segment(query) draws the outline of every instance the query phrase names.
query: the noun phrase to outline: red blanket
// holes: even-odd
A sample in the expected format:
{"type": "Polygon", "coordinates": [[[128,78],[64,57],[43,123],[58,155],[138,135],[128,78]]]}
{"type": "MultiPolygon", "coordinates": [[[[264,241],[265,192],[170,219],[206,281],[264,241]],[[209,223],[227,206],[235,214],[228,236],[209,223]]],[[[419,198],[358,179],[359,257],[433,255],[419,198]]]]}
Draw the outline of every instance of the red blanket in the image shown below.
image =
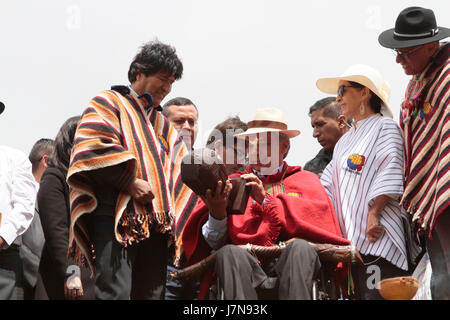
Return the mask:
{"type": "MultiPolygon", "coordinates": [[[[288,167],[286,162],[281,172],[266,178],[263,182],[267,191],[265,203],[261,206],[250,198],[244,215],[228,215],[228,227],[229,243],[238,245],[250,243],[257,245],[271,246],[280,241],[285,241],[295,237],[318,243],[328,243],[347,246],[350,242],[342,237],[335,212],[328,196],[316,175],[310,172],[302,170],[301,167],[288,167]]],[[[203,201],[200,200],[187,222],[183,234],[183,241],[186,258],[189,265],[196,263],[210,254],[211,249],[204,239],[201,230],[202,226],[208,219],[209,211],[203,201]]],[[[240,172],[230,177],[235,177],[246,172],[240,172]]],[[[252,171],[249,167],[247,173],[252,171]]]]}
{"type": "MultiPolygon", "coordinates": [[[[245,214],[241,215],[229,215],[228,220],[228,230],[230,242],[237,245],[250,243],[252,244],[269,246],[273,245],[278,241],[284,241],[294,237],[298,237],[312,242],[323,243],[330,243],[340,245],[346,245],[350,242],[342,237],[335,213],[331,203],[325,191],[316,175],[310,172],[302,170],[301,167],[286,167],[287,171],[283,180],[284,189],[285,193],[274,196],[267,194],[266,202],[262,207],[250,197],[245,214]]],[[[201,232],[201,228],[208,218],[209,211],[203,201],[199,200],[199,203],[187,222],[183,236],[183,242],[188,263],[192,264],[204,258],[209,254],[211,249],[204,240],[201,232]]],[[[263,183],[269,185],[279,182],[282,172],[264,179],[263,183]]],[[[230,177],[238,176],[245,172],[241,172],[230,177]]]]}

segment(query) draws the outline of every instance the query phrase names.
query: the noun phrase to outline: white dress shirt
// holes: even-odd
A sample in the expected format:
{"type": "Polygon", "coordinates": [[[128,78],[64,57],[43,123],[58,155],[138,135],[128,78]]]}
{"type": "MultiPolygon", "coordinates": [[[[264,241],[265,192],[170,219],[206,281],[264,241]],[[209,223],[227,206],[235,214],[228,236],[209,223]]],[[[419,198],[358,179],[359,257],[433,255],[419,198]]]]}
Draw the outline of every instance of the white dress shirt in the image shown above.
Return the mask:
{"type": "Polygon", "coordinates": [[[16,238],[24,233],[29,226],[33,218],[35,201],[38,187],[32,174],[32,168],[27,156],[19,150],[4,146],[0,146],[0,235],[5,241],[8,246],[12,244],[16,238]]]}
{"type": "Polygon", "coordinates": [[[224,243],[226,238],[227,230],[227,219],[226,215],[222,220],[215,219],[210,213],[209,217],[206,223],[202,227],[202,232],[203,236],[208,244],[212,249],[216,250],[221,247],[224,243]]]}

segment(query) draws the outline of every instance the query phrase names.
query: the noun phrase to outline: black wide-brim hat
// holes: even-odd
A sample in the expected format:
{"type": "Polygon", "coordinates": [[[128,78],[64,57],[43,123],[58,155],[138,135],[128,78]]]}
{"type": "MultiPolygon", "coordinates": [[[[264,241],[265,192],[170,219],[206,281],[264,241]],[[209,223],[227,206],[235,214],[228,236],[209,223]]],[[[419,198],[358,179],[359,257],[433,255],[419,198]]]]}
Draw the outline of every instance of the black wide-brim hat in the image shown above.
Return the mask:
{"type": "Polygon", "coordinates": [[[436,21],[434,13],[432,10],[419,7],[409,7],[400,12],[395,24],[395,28],[390,29],[385,31],[380,34],[378,40],[381,45],[388,48],[405,48],[425,44],[443,39],[450,36],[450,29],[443,27],[438,27],[436,21]]]}

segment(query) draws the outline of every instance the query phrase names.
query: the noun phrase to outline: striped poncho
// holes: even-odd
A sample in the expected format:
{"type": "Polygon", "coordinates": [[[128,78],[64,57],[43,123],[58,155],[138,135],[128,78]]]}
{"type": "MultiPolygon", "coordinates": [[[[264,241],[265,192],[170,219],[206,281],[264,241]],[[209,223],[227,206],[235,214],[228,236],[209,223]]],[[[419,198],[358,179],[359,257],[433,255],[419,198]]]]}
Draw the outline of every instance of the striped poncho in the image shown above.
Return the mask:
{"type": "Polygon", "coordinates": [[[407,211],[413,215],[413,220],[417,220],[423,229],[429,228],[430,236],[436,222],[437,217],[450,206],[450,117],[449,102],[450,68],[449,56],[450,52],[450,43],[443,45],[423,72],[413,77],[409,83],[405,95],[405,99],[401,107],[400,124],[403,130],[405,142],[405,191],[401,201],[407,211]]]}
{"type": "Polygon", "coordinates": [[[68,176],[68,182],[71,187],[70,197],[71,219],[69,241],[70,245],[69,252],[77,258],[79,263],[87,262],[94,273],[93,263],[94,249],[90,244],[88,231],[84,215],[96,209],[97,203],[89,171],[120,165],[124,169],[119,184],[136,177],[149,182],[154,198],[151,206],[145,206],[133,200],[126,191],[120,191],[116,202],[114,231],[117,241],[126,246],[150,237],[150,226],[163,233],[169,231],[177,215],[185,211],[193,192],[181,182],[180,175],[181,158],[189,152],[175,129],[163,115],[155,109],[145,105],[147,100],[140,97],[126,87],[121,86],[114,90],[102,92],[91,100],[81,119],[75,136],[68,176]]]}

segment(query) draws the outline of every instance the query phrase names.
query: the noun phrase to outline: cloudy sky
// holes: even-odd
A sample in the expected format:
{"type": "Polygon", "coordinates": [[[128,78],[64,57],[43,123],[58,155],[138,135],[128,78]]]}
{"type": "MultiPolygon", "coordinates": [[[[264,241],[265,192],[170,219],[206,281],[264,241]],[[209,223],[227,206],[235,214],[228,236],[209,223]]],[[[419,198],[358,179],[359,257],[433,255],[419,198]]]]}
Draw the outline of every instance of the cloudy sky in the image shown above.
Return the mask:
{"type": "Polygon", "coordinates": [[[184,77],[174,84],[172,91],[163,102],[177,96],[185,96],[195,102],[200,112],[199,133],[195,147],[203,146],[210,131],[217,123],[232,115],[238,115],[245,121],[250,121],[256,109],[270,107],[280,108],[286,115],[290,128],[298,129],[303,133],[293,140],[288,163],[302,165],[320,150],[320,145],[313,139],[308,110],[315,101],[326,96],[315,87],[317,78],[340,75],[348,66],[357,63],[368,64],[379,70],[392,88],[390,104],[397,122],[399,107],[408,80],[391,51],[380,46],[377,39],[380,32],[393,27],[399,12],[406,7],[417,5],[433,9],[437,18],[438,25],[450,27],[450,2],[442,0],[413,1],[399,0],[341,0],[290,1],[239,0],[125,1],[107,0],[52,0],[1,0],[0,5],[1,55],[0,64],[0,100],[6,104],[6,110],[0,117],[0,144],[18,148],[27,153],[37,139],[44,137],[54,138],[60,126],[68,117],[82,113],[91,98],[97,93],[115,84],[127,84],[127,73],[130,62],[142,44],[156,38],[175,47],[184,65],[184,77]]]}

